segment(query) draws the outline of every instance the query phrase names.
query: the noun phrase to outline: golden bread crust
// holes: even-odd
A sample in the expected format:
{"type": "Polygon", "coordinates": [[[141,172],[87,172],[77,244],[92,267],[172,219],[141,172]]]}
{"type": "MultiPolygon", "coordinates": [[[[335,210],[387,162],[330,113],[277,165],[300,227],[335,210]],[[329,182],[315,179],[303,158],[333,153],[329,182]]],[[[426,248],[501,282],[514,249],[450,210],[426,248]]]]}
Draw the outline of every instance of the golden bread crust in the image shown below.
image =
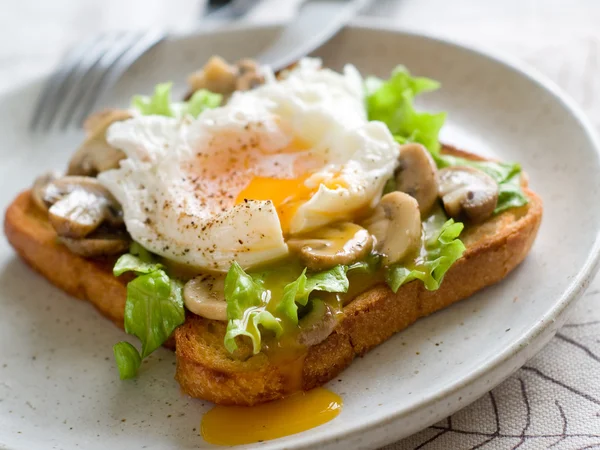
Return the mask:
{"type": "Polygon", "coordinates": [[[86,259],[69,251],[65,246],[58,242],[56,234],[46,217],[31,200],[30,191],[24,191],[18,195],[5,213],[4,230],[10,243],[22,259],[53,284],[76,298],[89,301],[104,315],[122,328],[126,295],[126,278],[121,279],[115,278],[112,273],[113,260],[96,260],[86,259]]]}
{"type": "MultiPolygon", "coordinates": [[[[324,341],[307,349],[306,353],[291,360],[273,361],[261,353],[244,361],[232,359],[223,345],[226,323],[206,319],[187,313],[186,321],[175,333],[177,367],[176,378],[185,394],[223,404],[250,405],[280,398],[296,390],[319,386],[334,378],[351,363],[355,356],[360,356],[419,319],[469,296],[481,289],[501,280],[523,260],[531,248],[542,218],[542,201],[536,194],[525,187],[525,192],[530,200],[528,205],[504,212],[482,224],[469,227],[461,237],[467,248],[462,258],[451,267],[438,291],[427,291],[418,280],[404,285],[394,295],[385,284],[377,286],[360,295],[344,308],[344,315],[333,333],[324,341]]],[[[6,236],[21,258],[56,286],[78,298],[90,301],[100,312],[122,327],[128,277],[115,278],[112,274],[113,260],[89,260],[72,253],[56,240],[56,234],[44,215],[32,203],[30,193],[26,191],[20,194],[7,209],[4,224],[6,236]]],[[[444,152],[476,159],[481,158],[445,145],[444,152]]]]}
{"type": "Polygon", "coordinates": [[[274,362],[260,354],[243,362],[233,360],[223,347],[222,342],[225,331],[225,323],[215,326],[213,322],[196,316],[190,317],[176,332],[177,373],[176,378],[185,393],[221,404],[243,404],[250,405],[282,397],[299,388],[306,390],[319,386],[333,379],[351,363],[355,356],[359,357],[416,321],[501,280],[523,260],[531,248],[541,221],[543,204],[537,195],[526,189],[530,202],[527,206],[502,213],[484,224],[472,227],[466,231],[463,237],[467,250],[448,272],[438,291],[427,291],[421,282],[415,281],[402,286],[395,295],[386,285],[379,285],[360,295],[344,308],[344,316],[332,334],[324,342],[309,348],[300,368],[301,378],[298,383],[290,373],[290,361],[274,362]]]}

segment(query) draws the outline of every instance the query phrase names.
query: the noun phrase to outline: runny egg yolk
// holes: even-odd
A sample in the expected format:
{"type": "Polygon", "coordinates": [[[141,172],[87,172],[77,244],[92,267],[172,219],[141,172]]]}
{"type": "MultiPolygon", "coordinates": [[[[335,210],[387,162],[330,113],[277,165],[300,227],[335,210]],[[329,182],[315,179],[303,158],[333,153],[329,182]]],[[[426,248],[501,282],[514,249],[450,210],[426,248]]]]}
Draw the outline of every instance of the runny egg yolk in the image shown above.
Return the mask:
{"type": "Polygon", "coordinates": [[[300,205],[309,200],[314,192],[303,184],[308,177],[308,175],[292,179],[283,179],[263,177],[254,177],[243,191],[242,190],[236,199],[236,204],[242,203],[246,200],[260,200],[265,201],[269,200],[273,202],[279,217],[284,235],[288,233],[290,226],[291,219],[300,205]]]}
{"type": "MultiPolygon", "coordinates": [[[[272,176],[253,176],[242,191],[236,196],[235,205],[241,204],[246,200],[271,201],[276,209],[284,236],[289,234],[291,222],[298,208],[307,202],[318,190],[318,186],[307,187],[305,183],[308,178],[324,166],[326,162],[318,156],[309,152],[311,145],[302,138],[295,136],[287,146],[278,150],[277,154],[298,154],[293,163],[294,178],[280,178],[272,176]]],[[[332,190],[340,187],[348,187],[340,173],[332,175],[325,175],[320,182],[332,190]]]]}
{"type": "MultiPolygon", "coordinates": [[[[317,192],[318,187],[309,188],[305,185],[305,181],[309,178],[310,174],[296,178],[290,179],[283,179],[267,177],[254,177],[246,187],[240,193],[236,199],[236,204],[240,204],[247,200],[260,200],[265,201],[269,200],[273,202],[279,218],[284,236],[288,235],[292,218],[299,207],[308,201],[317,192]]],[[[322,184],[331,189],[335,189],[341,187],[346,187],[346,183],[337,175],[333,177],[322,181],[322,184]]]]}
{"type": "MultiPolygon", "coordinates": [[[[288,233],[292,217],[300,205],[310,199],[314,192],[303,184],[310,175],[307,171],[315,161],[310,156],[306,158],[300,157],[294,164],[296,173],[306,173],[296,178],[282,178],[259,176],[253,177],[243,190],[237,196],[235,204],[240,204],[247,200],[272,201],[278,214],[284,235],[288,233]]],[[[285,148],[280,149],[277,153],[281,154],[302,153],[309,149],[310,145],[302,139],[296,136],[285,148]]]]}

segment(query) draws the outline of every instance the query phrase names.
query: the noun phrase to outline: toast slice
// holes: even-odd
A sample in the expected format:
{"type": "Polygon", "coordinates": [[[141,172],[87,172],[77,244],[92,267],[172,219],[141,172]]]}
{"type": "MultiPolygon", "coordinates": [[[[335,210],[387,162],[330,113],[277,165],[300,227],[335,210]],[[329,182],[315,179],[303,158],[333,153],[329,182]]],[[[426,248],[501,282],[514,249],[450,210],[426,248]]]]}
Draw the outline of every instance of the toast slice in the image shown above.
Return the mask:
{"type": "MultiPolygon", "coordinates": [[[[305,353],[289,358],[269,358],[262,352],[243,361],[232,358],[223,345],[226,323],[207,319],[188,313],[184,324],[177,329],[167,346],[176,346],[176,377],[184,393],[220,404],[250,405],[276,399],[301,389],[306,390],[319,386],[336,377],[356,356],[360,356],[416,321],[501,280],[525,258],[535,239],[542,217],[542,201],[537,195],[524,186],[524,191],[531,202],[522,207],[508,210],[481,224],[467,227],[460,237],[467,248],[463,256],[449,269],[439,291],[427,291],[421,282],[413,281],[401,287],[395,295],[386,285],[378,285],[359,295],[344,308],[344,315],[330,336],[319,344],[307,348],[305,353]]],[[[128,277],[115,278],[112,274],[114,259],[89,260],[74,254],[58,242],[53,229],[45,217],[31,201],[30,192],[20,194],[7,209],[4,226],[8,240],[23,259],[52,283],[75,297],[90,301],[102,313],[122,328],[128,277]]],[[[443,152],[476,160],[483,158],[444,145],[443,152]]]]}

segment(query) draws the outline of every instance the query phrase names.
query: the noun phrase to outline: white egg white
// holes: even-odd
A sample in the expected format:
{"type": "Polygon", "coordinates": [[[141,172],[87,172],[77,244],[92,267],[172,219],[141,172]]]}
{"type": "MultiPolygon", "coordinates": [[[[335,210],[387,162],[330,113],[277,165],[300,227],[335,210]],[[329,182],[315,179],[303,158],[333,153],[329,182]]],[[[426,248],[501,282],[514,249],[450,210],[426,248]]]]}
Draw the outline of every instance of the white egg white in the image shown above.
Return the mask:
{"type": "Polygon", "coordinates": [[[124,151],[127,157],[119,168],[102,173],[98,177],[122,205],[127,229],[133,239],[153,252],[175,261],[202,269],[226,271],[234,259],[246,269],[285,256],[288,251],[277,210],[271,201],[249,199],[236,204],[237,195],[256,177],[272,179],[292,179],[302,176],[304,190],[311,194],[300,198],[288,225],[286,235],[294,235],[343,219],[351,219],[356,212],[377,202],[387,179],[392,175],[397,163],[398,147],[387,128],[381,122],[368,122],[364,105],[362,79],[354,67],[348,65],[342,74],[321,67],[312,60],[305,60],[281,81],[269,76],[266,84],[251,91],[235,93],[225,106],[203,112],[197,119],[156,116],[137,116],[129,120],[113,124],[108,130],[107,139],[111,145],[124,151]]]}

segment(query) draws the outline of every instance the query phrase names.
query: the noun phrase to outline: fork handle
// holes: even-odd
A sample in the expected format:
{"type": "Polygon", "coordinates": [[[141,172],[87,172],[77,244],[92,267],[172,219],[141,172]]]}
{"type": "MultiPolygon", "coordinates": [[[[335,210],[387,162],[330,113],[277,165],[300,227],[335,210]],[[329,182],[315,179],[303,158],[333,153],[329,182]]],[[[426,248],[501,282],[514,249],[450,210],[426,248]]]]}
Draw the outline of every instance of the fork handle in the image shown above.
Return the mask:
{"type": "Polygon", "coordinates": [[[273,45],[260,54],[257,59],[262,64],[270,65],[273,70],[277,71],[286,67],[318,48],[332,37],[350,20],[362,9],[368,6],[373,0],[306,0],[300,7],[298,15],[286,26],[273,45]]]}

